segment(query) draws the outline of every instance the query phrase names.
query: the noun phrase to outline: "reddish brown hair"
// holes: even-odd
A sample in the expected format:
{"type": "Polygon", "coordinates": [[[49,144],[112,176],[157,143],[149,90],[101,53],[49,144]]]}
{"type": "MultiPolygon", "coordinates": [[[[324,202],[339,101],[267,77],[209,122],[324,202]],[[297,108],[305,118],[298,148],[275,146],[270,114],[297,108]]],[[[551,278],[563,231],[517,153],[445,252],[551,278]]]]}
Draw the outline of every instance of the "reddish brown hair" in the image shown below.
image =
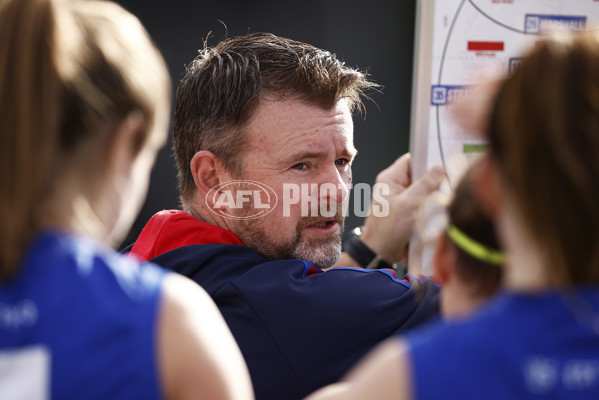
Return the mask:
{"type": "MultiPolygon", "coordinates": [[[[489,249],[497,251],[501,250],[500,244],[498,240],[494,223],[484,212],[480,206],[473,186],[476,164],[467,170],[454,191],[454,197],[448,208],[449,223],[455,226],[473,240],[489,249]]],[[[456,261],[455,270],[461,281],[468,283],[474,295],[486,298],[495,293],[500,287],[503,273],[502,266],[491,264],[474,257],[454,243],[448,236],[444,237],[454,248],[456,252],[456,261]]]]}
{"type": "Polygon", "coordinates": [[[501,177],[516,205],[526,228],[545,253],[552,279],[566,284],[599,283],[599,35],[595,32],[571,37],[544,41],[525,57],[521,65],[507,81],[497,97],[489,129],[492,156],[499,168],[501,177]]]}

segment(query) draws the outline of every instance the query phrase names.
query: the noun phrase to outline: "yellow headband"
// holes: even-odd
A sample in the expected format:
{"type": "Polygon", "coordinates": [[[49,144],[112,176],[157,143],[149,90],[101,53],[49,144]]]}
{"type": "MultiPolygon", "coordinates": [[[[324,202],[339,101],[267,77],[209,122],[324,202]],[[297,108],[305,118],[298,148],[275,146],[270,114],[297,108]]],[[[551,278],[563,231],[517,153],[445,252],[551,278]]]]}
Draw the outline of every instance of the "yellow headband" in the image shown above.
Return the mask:
{"type": "Polygon", "coordinates": [[[466,253],[478,260],[494,265],[500,265],[504,263],[505,257],[503,253],[497,250],[489,248],[478,242],[470,237],[454,225],[452,224],[447,229],[447,235],[456,245],[466,253]]]}

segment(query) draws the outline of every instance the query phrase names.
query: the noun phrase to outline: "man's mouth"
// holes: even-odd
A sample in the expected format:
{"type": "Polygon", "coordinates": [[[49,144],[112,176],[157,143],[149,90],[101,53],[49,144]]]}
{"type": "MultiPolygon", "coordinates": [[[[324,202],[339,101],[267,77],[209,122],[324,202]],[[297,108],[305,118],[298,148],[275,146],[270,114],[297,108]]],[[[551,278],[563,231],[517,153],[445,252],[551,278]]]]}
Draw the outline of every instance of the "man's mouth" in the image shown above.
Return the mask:
{"type": "Polygon", "coordinates": [[[338,223],[336,219],[330,218],[332,219],[323,219],[316,221],[314,221],[307,225],[306,228],[315,233],[322,234],[328,234],[337,232],[340,228],[340,224],[338,223]]]}

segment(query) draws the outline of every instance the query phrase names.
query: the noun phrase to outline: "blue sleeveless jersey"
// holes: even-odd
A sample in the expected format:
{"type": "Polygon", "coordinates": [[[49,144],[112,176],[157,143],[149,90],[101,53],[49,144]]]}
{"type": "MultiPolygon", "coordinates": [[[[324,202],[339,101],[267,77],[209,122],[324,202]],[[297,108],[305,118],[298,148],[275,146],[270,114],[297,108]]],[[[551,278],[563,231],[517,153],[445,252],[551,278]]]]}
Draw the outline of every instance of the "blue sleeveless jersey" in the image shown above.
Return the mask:
{"type": "Polygon", "coordinates": [[[415,399],[483,399],[487,400],[524,399],[599,399],[599,292],[598,288],[587,288],[571,292],[561,292],[553,291],[535,295],[511,294],[506,293],[499,296],[475,317],[468,321],[435,325],[421,332],[414,332],[407,337],[411,352],[415,399]]]}
{"type": "Polygon", "coordinates": [[[14,279],[0,284],[0,399],[156,399],[161,397],[157,364],[156,331],[160,289],[164,271],[150,264],[141,267],[130,259],[125,258],[89,239],[56,232],[44,232],[37,237],[28,250],[20,269],[14,279]]]}

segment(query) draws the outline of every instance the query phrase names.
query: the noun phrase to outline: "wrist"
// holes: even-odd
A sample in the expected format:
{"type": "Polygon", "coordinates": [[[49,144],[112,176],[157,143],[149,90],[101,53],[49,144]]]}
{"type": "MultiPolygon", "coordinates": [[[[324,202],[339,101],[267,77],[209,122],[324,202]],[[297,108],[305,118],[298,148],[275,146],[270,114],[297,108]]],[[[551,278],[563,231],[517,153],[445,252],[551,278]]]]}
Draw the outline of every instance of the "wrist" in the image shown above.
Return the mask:
{"type": "Polygon", "coordinates": [[[382,254],[378,253],[368,245],[368,243],[362,240],[362,228],[359,227],[352,230],[343,242],[343,247],[344,251],[358,263],[361,267],[369,269],[392,268],[392,263],[388,262],[382,254]]]}
{"type": "Polygon", "coordinates": [[[381,236],[380,232],[376,232],[375,230],[369,229],[365,226],[360,227],[361,231],[361,235],[359,237],[362,242],[375,253],[380,255],[391,263],[395,261],[392,249],[389,249],[385,241],[380,239],[386,239],[381,236]]]}

